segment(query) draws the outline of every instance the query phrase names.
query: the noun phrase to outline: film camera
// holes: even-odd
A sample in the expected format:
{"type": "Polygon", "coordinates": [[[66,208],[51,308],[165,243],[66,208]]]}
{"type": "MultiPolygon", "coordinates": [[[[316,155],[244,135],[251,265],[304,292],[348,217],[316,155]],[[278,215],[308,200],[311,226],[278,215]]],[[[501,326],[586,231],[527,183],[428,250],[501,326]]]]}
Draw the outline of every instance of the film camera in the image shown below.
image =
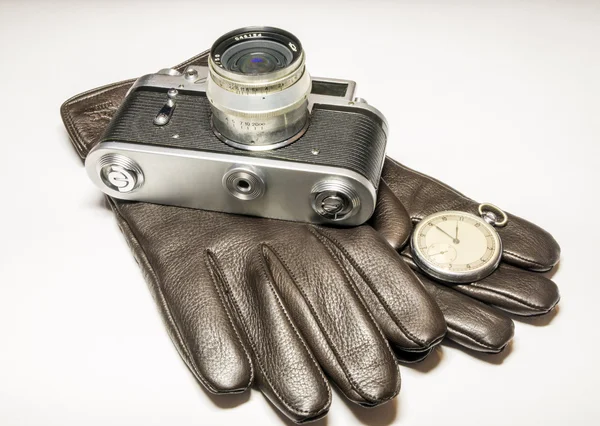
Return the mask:
{"type": "Polygon", "coordinates": [[[351,81],[310,77],[305,67],[305,54],[298,38],[284,30],[268,27],[247,27],[224,34],[212,45],[207,66],[190,66],[182,73],[170,68],[141,77],[134,84],[97,145],[86,158],[86,169],[93,182],[105,193],[116,198],[296,221],[358,225],[369,219],[375,208],[377,188],[384,159],[388,127],[383,115],[363,100],[354,97],[355,83],[351,81]]]}

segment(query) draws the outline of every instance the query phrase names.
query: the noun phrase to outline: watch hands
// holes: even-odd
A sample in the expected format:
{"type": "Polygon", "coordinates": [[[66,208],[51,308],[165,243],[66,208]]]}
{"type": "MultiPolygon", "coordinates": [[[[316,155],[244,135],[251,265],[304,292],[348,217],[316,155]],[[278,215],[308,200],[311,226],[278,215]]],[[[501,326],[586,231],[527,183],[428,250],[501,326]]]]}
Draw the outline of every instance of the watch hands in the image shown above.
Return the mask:
{"type": "Polygon", "coordinates": [[[460,222],[456,221],[456,226],[455,239],[458,240],[459,223],[460,222]]]}
{"type": "Polygon", "coordinates": [[[441,251],[437,253],[433,254],[428,255],[431,257],[436,256],[442,254],[444,254],[448,252],[448,250],[444,251],[441,251]]]}
{"type": "Polygon", "coordinates": [[[458,244],[460,242],[457,238],[453,237],[445,231],[437,226],[438,225],[434,225],[436,226],[434,227],[443,233],[451,239],[453,239],[452,240],[454,244],[458,244]]]}

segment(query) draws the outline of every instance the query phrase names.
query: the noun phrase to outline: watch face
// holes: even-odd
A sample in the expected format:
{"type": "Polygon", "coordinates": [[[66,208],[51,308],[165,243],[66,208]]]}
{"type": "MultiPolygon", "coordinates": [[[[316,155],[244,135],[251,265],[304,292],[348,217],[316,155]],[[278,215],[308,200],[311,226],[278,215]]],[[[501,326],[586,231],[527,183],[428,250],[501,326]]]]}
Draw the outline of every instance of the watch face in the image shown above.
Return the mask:
{"type": "Polygon", "coordinates": [[[457,211],[443,211],[431,215],[423,219],[416,227],[411,240],[413,257],[418,266],[429,275],[440,280],[452,283],[464,283],[473,282],[483,278],[495,270],[499,263],[502,250],[501,241],[495,229],[480,217],[468,213],[457,211]]]}

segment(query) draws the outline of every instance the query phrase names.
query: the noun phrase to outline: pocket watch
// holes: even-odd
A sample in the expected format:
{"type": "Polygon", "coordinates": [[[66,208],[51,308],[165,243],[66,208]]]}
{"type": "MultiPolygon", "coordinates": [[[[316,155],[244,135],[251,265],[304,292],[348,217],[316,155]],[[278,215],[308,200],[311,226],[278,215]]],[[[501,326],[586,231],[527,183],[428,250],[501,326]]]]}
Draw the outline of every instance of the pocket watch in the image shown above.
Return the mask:
{"type": "Polygon", "coordinates": [[[500,208],[488,203],[480,204],[478,210],[480,216],[460,211],[443,211],[432,214],[421,220],[415,228],[411,240],[411,247],[414,261],[424,273],[438,280],[449,283],[472,283],[487,277],[497,268],[500,262],[502,253],[502,243],[500,237],[495,228],[505,226],[508,221],[507,215],[500,208]]]}

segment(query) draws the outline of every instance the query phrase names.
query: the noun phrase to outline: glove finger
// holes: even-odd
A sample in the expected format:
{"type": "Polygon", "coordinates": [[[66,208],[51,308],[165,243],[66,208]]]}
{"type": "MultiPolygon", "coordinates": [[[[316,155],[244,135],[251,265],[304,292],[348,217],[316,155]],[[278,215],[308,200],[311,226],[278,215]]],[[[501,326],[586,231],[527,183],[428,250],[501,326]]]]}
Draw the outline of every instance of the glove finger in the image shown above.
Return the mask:
{"type": "Polygon", "coordinates": [[[314,228],[325,245],[334,253],[358,288],[368,307],[387,338],[397,348],[407,352],[419,353],[426,352],[441,341],[446,331],[446,325],[441,311],[423,287],[413,272],[404,262],[395,250],[388,245],[372,228],[364,226],[350,229],[314,228]]]}
{"type": "Polygon", "coordinates": [[[293,247],[284,241],[269,241],[263,247],[263,255],[285,304],[312,350],[329,377],[350,400],[365,406],[374,406],[387,401],[398,394],[400,387],[400,374],[393,354],[381,331],[376,325],[349,278],[326,247],[305,227],[303,232],[297,235],[293,247]]]}
{"type": "Polygon", "coordinates": [[[190,214],[194,211],[143,203],[129,203],[109,198],[109,203],[117,218],[120,227],[145,275],[147,282],[160,310],[172,340],[186,364],[198,381],[212,393],[236,393],[246,390],[251,384],[253,376],[252,364],[248,354],[223,304],[222,300],[205,265],[204,253],[187,238],[182,238],[182,232],[187,233],[186,223],[191,223],[188,217],[182,217],[181,213],[190,214]]]}
{"type": "Polygon", "coordinates": [[[503,350],[512,338],[514,334],[514,324],[511,319],[497,310],[473,299],[459,293],[448,287],[433,281],[422,275],[418,274],[424,286],[434,299],[442,311],[447,324],[447,337],[461,346],[480,352],[497,353],[503,350]]]}
{"type": "MultiPolygon", "coordinates": [[[[466,197],[452,188],[430,177],[410,169],[387,157],[382,172],[382,178],[407,210],[413,221],[418,221],[430,214],[445,210],[456,210],[463,211],[478,215],[478,203],[466,197]]],[[[535,271],[546,271],[552,268],[559,260],[560,254],[560,248],[555,240],[549,233],[538,226],[516,216],[508,214],[508,222],[506,226],[501,228],[496,228],[501,237],[504,249],[503,260],[516,266],[535,271]]]]}
{"type": "Polygon", "coordinates": [[[265,259],[258,248],[250,254],[245,270],[223,267],[229,263],[228,254],[209,252],[211,268],[227,296],[232,310],[236,313],[238,323],[252,355],[256,369],[256,383],[263,394],[284,414],[295,422],[302,422],[315,420],[327,414],[331,401],[331,389],[321,369],[282,302],[274,282],[273,276],[267,266],[265,259]]]}
{"type": "Polygon", "coordinates": [[[504,262],[529,270],[537,272],[543,272],[548,271],[554,267],[558,262],[560,258],[560,247],[554,238],[546,231],[540,227],[532,223],[507,212],[508,220],[507,226],[496,228],[501,238],[503,247],[503,253],[502,258],[504,262]]]}
{"type": "Polygon", "coordinates": [[[406,245],[412,231],[412,221],[407,211],[384,181],[380,180],[376,208],[369,222],[370,224],[394,249],[399,250],[406,245]]]}
{"type": "MultiPolygon", "coordinates": [[[[554,282],[539,273],[527,271],[510,265],[501,263],[499,267],[489,276],[477,282],[468,284],[447,284],[454,291],[460,292],[480,301],[516,315],[525,316],[532,316],[545,314],[552,310],[559,301],[560,297],[558,288],[554,282]]],[[[402,256],[411,266],[416,271],[420,271],[414,262],[409,248],[405,248],[402,252],[402,256]]]]}
{"type": "Polygon", "coordinates": [[[506,264],[501,264],[497,270],[485,279],[472,284],[451,286],[453,289],[483,302],[497,307],[512,314],[523,316],[533,316],[546,314],[552,310],[560,300],[560,296],[558,288],[554,282],[539,273],[526,271],[506,264]]]}

